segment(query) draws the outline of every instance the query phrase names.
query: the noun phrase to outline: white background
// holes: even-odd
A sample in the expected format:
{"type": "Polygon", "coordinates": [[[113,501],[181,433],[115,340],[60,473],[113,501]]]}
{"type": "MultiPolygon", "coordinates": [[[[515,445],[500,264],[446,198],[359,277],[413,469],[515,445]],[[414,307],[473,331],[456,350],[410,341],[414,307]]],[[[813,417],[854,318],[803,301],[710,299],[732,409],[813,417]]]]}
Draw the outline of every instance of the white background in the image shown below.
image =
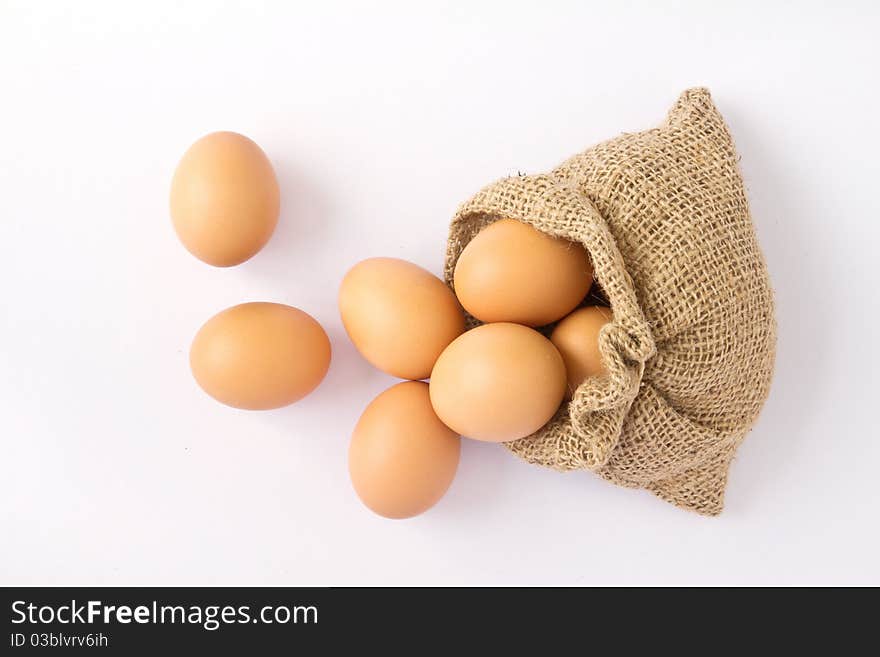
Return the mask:
{"type": "Polygon", "coordinates": [[[880,438],[877,426],[878,227],[880,220],[877,63],[880,16],[875,3],[488,3],[204,3],[0,2],[0,584],[880,584],[880,438]],[[438,506],[413,521],[387,521],[367,512],[351,489],[345,464],[349,435],[364,405],[394,380],[369,368],[346,340],[334,302],[345,269],[367,256],[397,256],[440,272],[447,222],[458,204],[484,184],[513,172],[540,172],[599,140],[657,125],[683,88],[708,85],[738,144],[755,222],[778,298],[778,366],[770,401],[733,465],[724,514],[713,520],[682,512],[643,492],[616,488],[588,473],[559,474],[521,463],[499,446],[466,441],[457,480],[438,506]],[[333,365],[322,387],[302,402],[276,412],[244,412],[220,406],[199,390],[188,372],[188,344],[203,321],[224,307],[248,300],[273,300],[301,307],[325,325],[334,346],[333,365]],[[263,252],[236,269],[216,270],[194,259],[178,244],[167,213],[168,187],[175,164],[192,140],[218,128],[243,132],[261,144],[277,168],[284,205],[278,231],[263,252]]]}

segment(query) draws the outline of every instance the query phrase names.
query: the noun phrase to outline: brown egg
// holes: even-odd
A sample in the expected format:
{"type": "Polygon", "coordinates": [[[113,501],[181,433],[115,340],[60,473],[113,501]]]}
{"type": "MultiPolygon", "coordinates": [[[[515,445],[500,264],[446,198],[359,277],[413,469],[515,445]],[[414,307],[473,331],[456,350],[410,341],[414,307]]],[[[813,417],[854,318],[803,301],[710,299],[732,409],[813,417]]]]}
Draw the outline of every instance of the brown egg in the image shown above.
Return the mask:
{"type": "Polygon", "coordinates": [[[184,155],[175,171],[171,186],[170,207],[174,228],[185,247],[200,260],[217,267],[227,267],[242,263],[258,252],[267,242],[275,229],[280,209],[279,187],[271,163],[258,145],[243,135],[231,132],[216,132],[203,137],[193,144],[184,155]]]}
{"type": "Polygon", "coordinates": [[[194,377],[203,390],[222,403],[238,408],[256,410],[278,408],[300,400],[320,384],[328,369],[331,356],[330,342],[321,325],[309,315],[299,309],[276,303],[254,302],[238,305],[224,310],[207,321],[196,335],[190,350],[190,363],[194,377]]]}
{"type": "Polygon", "coordinates": [[[578,386],[588,378],[607,374],[607,369],[599,349],[599,333],[602,327],[614,318],[611,309],[599,306],[592,306],[578,309],[560,321],[552,332],[550,339],[561,355],[565,363],[568,382],[567,396],[571,397],[578,386]]]}
{"type": "Polygon", "coordinates": [[[349,469],[354,488],[365,505],[379,515],[390,518],[408,518],[422,513],[436,504],[450,486],[457,469],[460,453],[460,437],[438,419],[431,406],[427,383],[408,381],[393,386],[374,399],[365,410],[355,428],[349,448],[349,469]]]}
{"type": "Polygon", "coordinates": [[[392,258],[371,258],[358,263],[345,275],[340,288],[338,303],[344,327],[353,343],[366,360],[382,371],[401,378],[418,380],[428,377],[437,358],[444,348],[464,331],[464,316],[454,294],[441,280],[426,270],[410,262],[392,258]]]}
{"type": "Polygon", "coordinates": [[[555,413],[563,399],[566,387],[565,367],[561,356],[549,340],[533,329],[513,323],[496,323],[479,326],[458,337],[440,356],[431,374],[430,397],[438,417],[448,426],[461,435],[488,442],[504,442],[528,436],[543,426],[555,413]]]}
{"type": "Polygon", "coordinates": [[[469,242],[460,255],[454,271],[454,289],[463,307],[476,318],[484,322],[512,322],[535,327],[549,324],[565,316],[579,304],[590,289],[593,274],[589,257],[582,245],[550,236],[520,221],[505,219],[494,222],[482,230],[469,242]]]}

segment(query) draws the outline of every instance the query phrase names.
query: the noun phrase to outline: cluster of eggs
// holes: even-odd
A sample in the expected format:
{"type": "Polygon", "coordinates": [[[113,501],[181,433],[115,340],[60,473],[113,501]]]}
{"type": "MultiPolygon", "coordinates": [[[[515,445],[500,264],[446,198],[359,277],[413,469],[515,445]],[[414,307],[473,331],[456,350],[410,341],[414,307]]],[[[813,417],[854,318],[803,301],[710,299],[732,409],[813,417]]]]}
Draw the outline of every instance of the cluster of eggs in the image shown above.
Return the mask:
{"type": "MultiPolygon", "coordinates": [[[[387,518],[405,518],[420,514],[435,504],[450,486],[460,461],[461,437],[500,443],[527,437],[542,428],[586,378],[606,373],[599,347],[599,332],[613,317],[607,307],[583,305],[594,281],[590,259],[582,245],[543,233],[522,222],[502,218],[486,226],[467,244],[456,262],[452,288],[418,265],[394,258],[371,258],[352,266],[342,281],[337,302],[345,330],[360,354],[377,369],[404,380],[383,392],[368,405],[354,429],[349,449],[349,469],[354,489],[367,507],[387,518]],[[464,310],[482,324],[467,331],[464,310]]],[[[198,331],[190,351],[190,365],[196,381],[209,395],[228,405],[245,409],[270,409],[293,403],[318,387],[329,367],[332,349],[326,333],[317,321],[299,309],[276,303],[244,303],[216,314],[198,331]]],[[[270,239],[281,207],[278,185],[269,160],[255,143],[236,133],[213,133],[196,142],[183,157],[172,182],[171,212],[176,232],[189,251],[210,265],[233,266],[250,258],[270,239]]]]}
{"type": "Polygon", "coordinates": [[[359,352],[379,370],[409,381],[392,386],[369,405],[355,429],[348,454],[352,483],[363,502],[378,514],[396,519],[416,515],[436,504],[452,482],[459,461],[460,436],[491,442],[505,442],[533,435],[552,418],[563,402],[587,378],[605,373],[598,340],[600,330],[611,318],[610,308],[582,305],[594,281],[589,257],[582,246],[546,234],[517,220],[501,219],[481,230],[459,255],[453,275],[453,291],[443,281],[415,264],[391,258],[373,258],[356,264],[343,279],[338,300],[344,327],[359,352]],[[482,324],[467,331],[463,309],[482,324]],[[548,339],[539,329],[555,324],[548,339]]]}

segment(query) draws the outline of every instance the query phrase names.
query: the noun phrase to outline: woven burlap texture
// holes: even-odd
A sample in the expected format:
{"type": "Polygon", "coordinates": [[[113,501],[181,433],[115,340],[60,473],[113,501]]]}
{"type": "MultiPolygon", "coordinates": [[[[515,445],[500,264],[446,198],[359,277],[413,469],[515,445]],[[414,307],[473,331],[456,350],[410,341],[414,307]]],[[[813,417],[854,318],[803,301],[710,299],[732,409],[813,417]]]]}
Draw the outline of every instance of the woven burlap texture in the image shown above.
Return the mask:
{"type": "Polygon", "coordinates": [[[610,375],[586,381],[548,424],[534,435],[505,444],[512,452],[527,461],[560,470],[588,469],[621,486],[646,488],[671,504],[711,516],[721,512],[728,469],[735,451],[755,421],[768,395],[775,357],[776,331],[772,292],[764,259],[757,243],[732,138],[707,89],[697,88],[684,91],[660,128],[614,138],[573,157],[548,174],[505,178],[483,189],[460,207],[451,224],[445,266],[445,279],[452,286],[455,263],[463,248],[483,227],[503,217],[526,222],[551,235],[582,243],[592,257],[595,277],[613,309],[615,318],[600,333],[599,344],[610,375]]]}

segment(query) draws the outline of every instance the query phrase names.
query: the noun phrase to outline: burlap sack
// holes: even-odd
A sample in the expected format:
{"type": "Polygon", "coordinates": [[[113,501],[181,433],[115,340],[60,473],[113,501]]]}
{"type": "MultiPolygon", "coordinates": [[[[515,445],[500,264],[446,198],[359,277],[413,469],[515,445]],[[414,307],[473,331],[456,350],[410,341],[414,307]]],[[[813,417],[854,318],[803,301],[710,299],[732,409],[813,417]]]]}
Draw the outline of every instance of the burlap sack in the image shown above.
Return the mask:
{"type": "Polygon", "coordinates": [[[600,333],[600,345],[610,376],[586,381],[549,424],[532,436],[506,444],[518,457],[559,470],[588,469],[619,485],[646,488],[674,505],[711,516],[721,512],[728,469],[735,450],[755,421],[768,394],[775,355],[775,326],[772,293],[764,260],[756,240],[731,135],[705,88],[684,91],[660,128],[614,138],[569,159],[549,174],[506,178],[488,186],[460,207],[451,224],[445,267],[445,279],[452,286],[454,266],[464,246],[486,225],[502,217],[524,221],[547,233],[582,243],[591,255],[597,280],[614,310],[614,320],[600,333]]]}

